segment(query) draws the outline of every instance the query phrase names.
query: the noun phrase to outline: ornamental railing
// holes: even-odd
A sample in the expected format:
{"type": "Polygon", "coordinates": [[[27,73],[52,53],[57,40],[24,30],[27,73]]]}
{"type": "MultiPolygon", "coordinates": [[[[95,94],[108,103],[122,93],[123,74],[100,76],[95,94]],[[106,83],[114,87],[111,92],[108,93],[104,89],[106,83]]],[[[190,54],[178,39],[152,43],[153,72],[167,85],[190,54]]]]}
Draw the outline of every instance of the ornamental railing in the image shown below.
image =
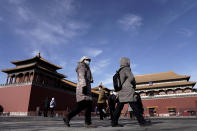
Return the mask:
{"type": "Polygon", "coordinates": [[[189,96],[187,97],[192,96],[197,96],[197,93],[195,92],[191,92],[193,93],[185,93],[173,94],[161,95],[147,96],[141,96],[141,99],[151,99],[164,98],[170,98],[168,97],[172,98],[181,97],[189,96]]]}
{"type": "Polygon", "coordinates": [[[23,83],[19,83],[7,84],[0,84],[0,88],[10,87],[13,86],[17,86],[30,85],[33,83],[31,82],[21,82],[23,83]]]}

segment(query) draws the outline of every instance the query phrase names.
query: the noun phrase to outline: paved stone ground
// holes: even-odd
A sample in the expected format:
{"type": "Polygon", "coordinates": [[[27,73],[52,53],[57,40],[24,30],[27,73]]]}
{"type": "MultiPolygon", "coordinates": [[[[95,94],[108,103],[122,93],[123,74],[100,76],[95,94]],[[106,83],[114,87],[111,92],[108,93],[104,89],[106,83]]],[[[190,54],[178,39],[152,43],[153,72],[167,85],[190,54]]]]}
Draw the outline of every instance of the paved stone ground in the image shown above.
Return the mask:
{"type": "Polygon", "coordinates": [[[152,119],[152,125],[147,127],[140,127],[137,122],[138,121],[127,119],[129,118],[120,118],[120,119],[119,123],[124,125],[124,127],[111,127],[110,124],[110,120],[108,120],[100,121],[98,117],[93,117],[92,120],[93,124],[97,126],[97,128],[85,128],[84,125],[84,121],[83,117],[75,117],[75,118],[71,120],[70,125],[71,123],[71,127],[65,127],[64,122],[63,124],[62,118],[54,118],[34,117],[23,117],[13,118],[9,117],[5,118],[0,117],[0,131],[79,131],[77,130],[84,131],[197,131],[197,119],[186,118],[182,119],[183,118],[169,119],[152,119]]]}

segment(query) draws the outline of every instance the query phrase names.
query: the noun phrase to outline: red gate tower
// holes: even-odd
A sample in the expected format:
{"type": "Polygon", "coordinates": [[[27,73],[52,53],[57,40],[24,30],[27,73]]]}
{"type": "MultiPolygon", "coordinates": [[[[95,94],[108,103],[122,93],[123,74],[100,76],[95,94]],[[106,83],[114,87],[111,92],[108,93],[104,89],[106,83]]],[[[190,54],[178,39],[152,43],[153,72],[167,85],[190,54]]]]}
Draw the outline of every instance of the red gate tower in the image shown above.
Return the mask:
{"type": "Polygon", "coordinates": [[[12,115],[28,115],[35,114],[35,111],[37,110],[43,111],[44,101],[48,96],[50,98],[54,97],[56,101],[55,111],[60,114],[72,108],[76,103],[75,93],[76,91],[76,83],[66,80],[66,76],[57,72],[57,70],[63,68],[59,66],[51,63],[41,57],[39,52],[39,54],[32,58],[24,60],[16,61],[11,61],[12,64],[16,65],[16,67],[8,69],[4,69],[1,71],[7,73],[7,79],[6,84],[0,85],[0,104],[3,108],[3,112],[12,115]]]}
{"type": "MultiPolygon", "coordinates": [[[[144,108],[144,115],[147,116],[156,117],[181,116],[189,116],[193,115],[193,116],[197,115],[197,89],[193,87],[195,86],[196,82],[192,81],[189,81],[190,77],[191,76],[185,75],[180,75],[172,71],[168,71],[170,72],[163,72],[150,74],[138,75],[135,76],[136,84],[136,91],[140,94],[144,108]]],[[[128,109],[128,105],[126,105],[121,113],[126,114],[128,109]]]]}
{"type": "Polygon", "coordinates": [[[136,91],[140,93],[144,107],[145,112],[144,112],[146,116],[160,116],[164,117],[173,116],[196,115],[197,113],[197,92],[195,88],[192,88],[195,86],[196,82],[190,81],[189,82],[190,76],[186,75],[180,75],[172,71],[168,71],[170,72],[165,72],[149,74],[141,75],[136,75],[135,77],[137,84],[136,91]]]}

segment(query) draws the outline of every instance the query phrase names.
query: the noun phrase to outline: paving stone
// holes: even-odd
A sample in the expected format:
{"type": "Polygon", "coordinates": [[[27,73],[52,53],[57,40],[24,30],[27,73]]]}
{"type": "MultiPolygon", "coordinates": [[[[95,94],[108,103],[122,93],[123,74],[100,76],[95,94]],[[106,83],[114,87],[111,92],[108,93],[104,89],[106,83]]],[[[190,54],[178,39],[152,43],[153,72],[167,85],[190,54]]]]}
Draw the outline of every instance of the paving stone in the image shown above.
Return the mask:
{"type": "Polygon", "coordinates": [[[138,121],[127,119],[129,118],[120,118],[119,123],[125,126],[123,127],[111,127],[110,122],[111,124],[111,121],[107,119],[100,121],[98,117],[93,117],[92,119],[92,123],[98,127],[96,128],[88,128],[84,127],[84,118],[82,117],[76,117],[74,118],[70,121],[71,127],[66,127],[63,122],[62,118],[58,118],[54,117],[55,118],[33,117],[19,117],[21,118],[16,117],[12,117],[6,118],[0,117],[0,131],[52,131],[102,131],[161,131],[196,131],[197,129],[197,119],[185,118],[184,119],[180,118],[164,119],[158,118],[152,119],[152,125],[147,127],[140,127],[137,122],[138,121]]]}

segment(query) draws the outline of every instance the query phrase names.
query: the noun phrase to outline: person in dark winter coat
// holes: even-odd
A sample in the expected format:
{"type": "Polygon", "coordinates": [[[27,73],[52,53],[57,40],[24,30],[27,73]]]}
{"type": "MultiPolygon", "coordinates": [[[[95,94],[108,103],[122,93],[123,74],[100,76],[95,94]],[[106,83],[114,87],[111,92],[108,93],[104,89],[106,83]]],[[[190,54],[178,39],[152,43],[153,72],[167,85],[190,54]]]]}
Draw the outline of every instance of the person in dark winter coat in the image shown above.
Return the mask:
{"type": "Polygon", "coordinates": [[[91,59],[85,56],[83,56],[80,60],[77,66],[76,70],[78,78],[78,80],[76,92],[77,106],[67,115],[63,118],[63,120],[67,127],[70,127],[69,121],[76,115],[81,112],[81,111],[85,109],[85,126],[88,127],[95,127],[93,126],[92,126],[91,119],[92,101],[91,84],[92,82],[93,84],[93,80],[90,68],[89,66],[91,59]]]}
{"type": "Polygon", "coordinates": [[[50,104],[50,102],[49,97],[46,97],[44,101],[44,117],[48,117],[48,111],[50,104]]]}
{"type": "Polygon", "coordinates": [[[110,119],[112,119],[113,112],[115,111],[116,97],[113,92],[114,91],[111,91],[109,96],[108,97],[108,104],[110,112],[110,119]]]}
{"type": "Polygon", "coordinates": [[[118,103],[116,108],[113,114],[113,118],[111,123],[112,125],[112,127],[120,127],[123,125],[118,124],[118,120],[120,116],[121,110],[123,109],[124,105],[124,104],[129,103],[129,104],[134,112],[139,124],[142,126],[148,125],[150,124],[146,121],[145,120],[143,116],[140,112],[138,108],[137,101],[135,95],[136,82],[133,73],[131,71],[130,64],[130,60],[127,58],[124,57],[120,59],[120,68],[122,68],[120,72],[119,71],[121,84],[122,85],[122,89],[121,90],[116,93],[118,93],[119,103],[118,103]]]}
{"type": "Polygon", "coordinates": [[[139,93],[135,93],[135,97],[136,97],[137,104],[139,111],[142,115],[144,114],[144,110],[141,98],[139,93]]]}

